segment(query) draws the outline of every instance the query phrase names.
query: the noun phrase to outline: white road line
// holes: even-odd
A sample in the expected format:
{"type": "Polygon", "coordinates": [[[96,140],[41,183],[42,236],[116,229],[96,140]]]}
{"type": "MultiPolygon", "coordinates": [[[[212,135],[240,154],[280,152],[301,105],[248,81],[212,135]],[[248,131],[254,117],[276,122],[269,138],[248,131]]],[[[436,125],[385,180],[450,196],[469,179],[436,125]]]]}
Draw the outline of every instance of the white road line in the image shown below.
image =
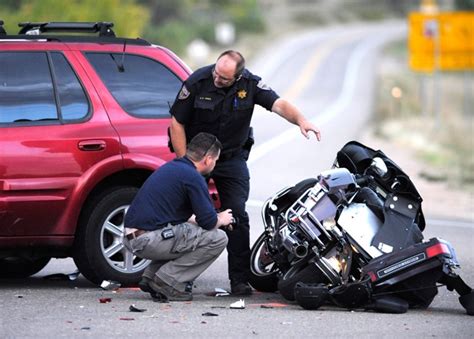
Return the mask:
{"type": "MultiPolygon", "coordinates": [[[[316,125],[320,126],[326,123],[332,118],[349,107],[357,85],[357,79],[358,71],[364,60],[364,58],[370,50],[386,40],[378,39],[364,41],[355,48],[351,54],[344,76],[343,88],[339,95],[332,105],[325,110],[311,121],[316,125]]],[[[287,130],[259,145],[254,147],[250,155],[248,162],[249,166],[266,155],[300,135],[299,129],[293,126],[289,126],[287,130]]],[[[314,64],[310,59],[312,74],[316,71],[314,64]]],[[[330,44],[334,49],[338,44],[330,44]]],[[[357,37],[353,37],[355,40],[357,37]]],[[[299,90],[302,91],[301,87],[299,90]]]]}

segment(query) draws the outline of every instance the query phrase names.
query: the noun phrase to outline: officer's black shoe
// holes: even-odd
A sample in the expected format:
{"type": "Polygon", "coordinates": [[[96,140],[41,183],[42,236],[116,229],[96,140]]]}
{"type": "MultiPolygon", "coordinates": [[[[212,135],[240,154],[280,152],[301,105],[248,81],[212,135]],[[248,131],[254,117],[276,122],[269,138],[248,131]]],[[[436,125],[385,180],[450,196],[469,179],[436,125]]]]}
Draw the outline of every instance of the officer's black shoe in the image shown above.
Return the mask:
{"type": "Polygon", "coordinates": [[[232,295],[243,296],[247,296],[252,294],[252,289],[247,282],[237,282],[235,283],[231,283],[231,293],[232,295]]]}

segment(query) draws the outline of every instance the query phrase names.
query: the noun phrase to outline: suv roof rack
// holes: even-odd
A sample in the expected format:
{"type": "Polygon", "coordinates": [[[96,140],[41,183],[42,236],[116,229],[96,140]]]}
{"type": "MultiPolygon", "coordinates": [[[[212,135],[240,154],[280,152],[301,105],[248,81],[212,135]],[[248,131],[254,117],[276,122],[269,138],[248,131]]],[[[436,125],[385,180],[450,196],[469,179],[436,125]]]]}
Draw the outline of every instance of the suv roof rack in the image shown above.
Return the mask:
{"type": "Polygon", "coordinates": [[[17,35],[8,35],[3,28],[3,20],[0,20],[0,40],[37,40],[67,42],[88,42],[106,44],[121,44],[125,43],[133,45],[151,46],[150,42],[140,38],[130,38],[116,37],[115,33],[111,28],[115,25],[111,22],[23,22],[18,24],[21,29],[17,35]],[[99,33],[97,36],[93,35],[68,35],[42,34],[50,32],[71,33],[77,32],[80,33],[99,33]]]}
{"type": "Polygon", "coordinates": [[[21,28],[18,34],[35,35],[39,35],[43,33],[50,32],[71,32],[94,33],[99,33],[100,37],[104,36],[109,37],[115,37],[115,33],[111,28],[115,25],[111,22],[23,22],[18,24],[21,28]]]}
{"type": "Polygon", "coordinates": [[[5,35],[7,34],[3,26],[4,25],[4,21],[2,20],[0,20],[0,36],[5,35]]]}

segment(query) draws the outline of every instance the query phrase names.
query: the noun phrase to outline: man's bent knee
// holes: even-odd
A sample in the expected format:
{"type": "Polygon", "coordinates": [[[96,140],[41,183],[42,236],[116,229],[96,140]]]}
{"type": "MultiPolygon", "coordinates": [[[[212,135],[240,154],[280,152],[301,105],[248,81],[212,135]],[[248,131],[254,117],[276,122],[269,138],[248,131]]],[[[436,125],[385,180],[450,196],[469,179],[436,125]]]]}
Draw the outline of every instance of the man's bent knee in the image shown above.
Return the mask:
{"type": "Polygon", "coordinates": [[[216,229],[215,232],[216,230],[215,242],[217,246],[222,247],[223,250],[226,246],[228,242],[228,238],[226,233],[224,231],[220,229],[216,229]]]}

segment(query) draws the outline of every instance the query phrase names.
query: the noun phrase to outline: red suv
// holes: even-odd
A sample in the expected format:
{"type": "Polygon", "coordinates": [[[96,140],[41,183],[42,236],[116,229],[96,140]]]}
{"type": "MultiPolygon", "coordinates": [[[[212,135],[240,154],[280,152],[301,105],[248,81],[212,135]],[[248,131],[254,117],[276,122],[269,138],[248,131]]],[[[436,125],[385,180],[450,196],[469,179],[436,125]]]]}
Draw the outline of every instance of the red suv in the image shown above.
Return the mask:
{"type": "Polygon", "coordinates": [[[72,256],[81,273],[95,284],[107,279],[127,284],[135,283],[149,262],[135,256],[122,246],[124,214],[141,184],[160,165],[174,157],[168,147],[169,109],[183,81],[190,73],[190,69],[169,50],[140,39],[119,38],[114,35],[112,23],[21,23],[19,35],[7,35],[0,20],[0,277],[25,277],[40,271],[52,257],[64,258],[72,256]]]}

